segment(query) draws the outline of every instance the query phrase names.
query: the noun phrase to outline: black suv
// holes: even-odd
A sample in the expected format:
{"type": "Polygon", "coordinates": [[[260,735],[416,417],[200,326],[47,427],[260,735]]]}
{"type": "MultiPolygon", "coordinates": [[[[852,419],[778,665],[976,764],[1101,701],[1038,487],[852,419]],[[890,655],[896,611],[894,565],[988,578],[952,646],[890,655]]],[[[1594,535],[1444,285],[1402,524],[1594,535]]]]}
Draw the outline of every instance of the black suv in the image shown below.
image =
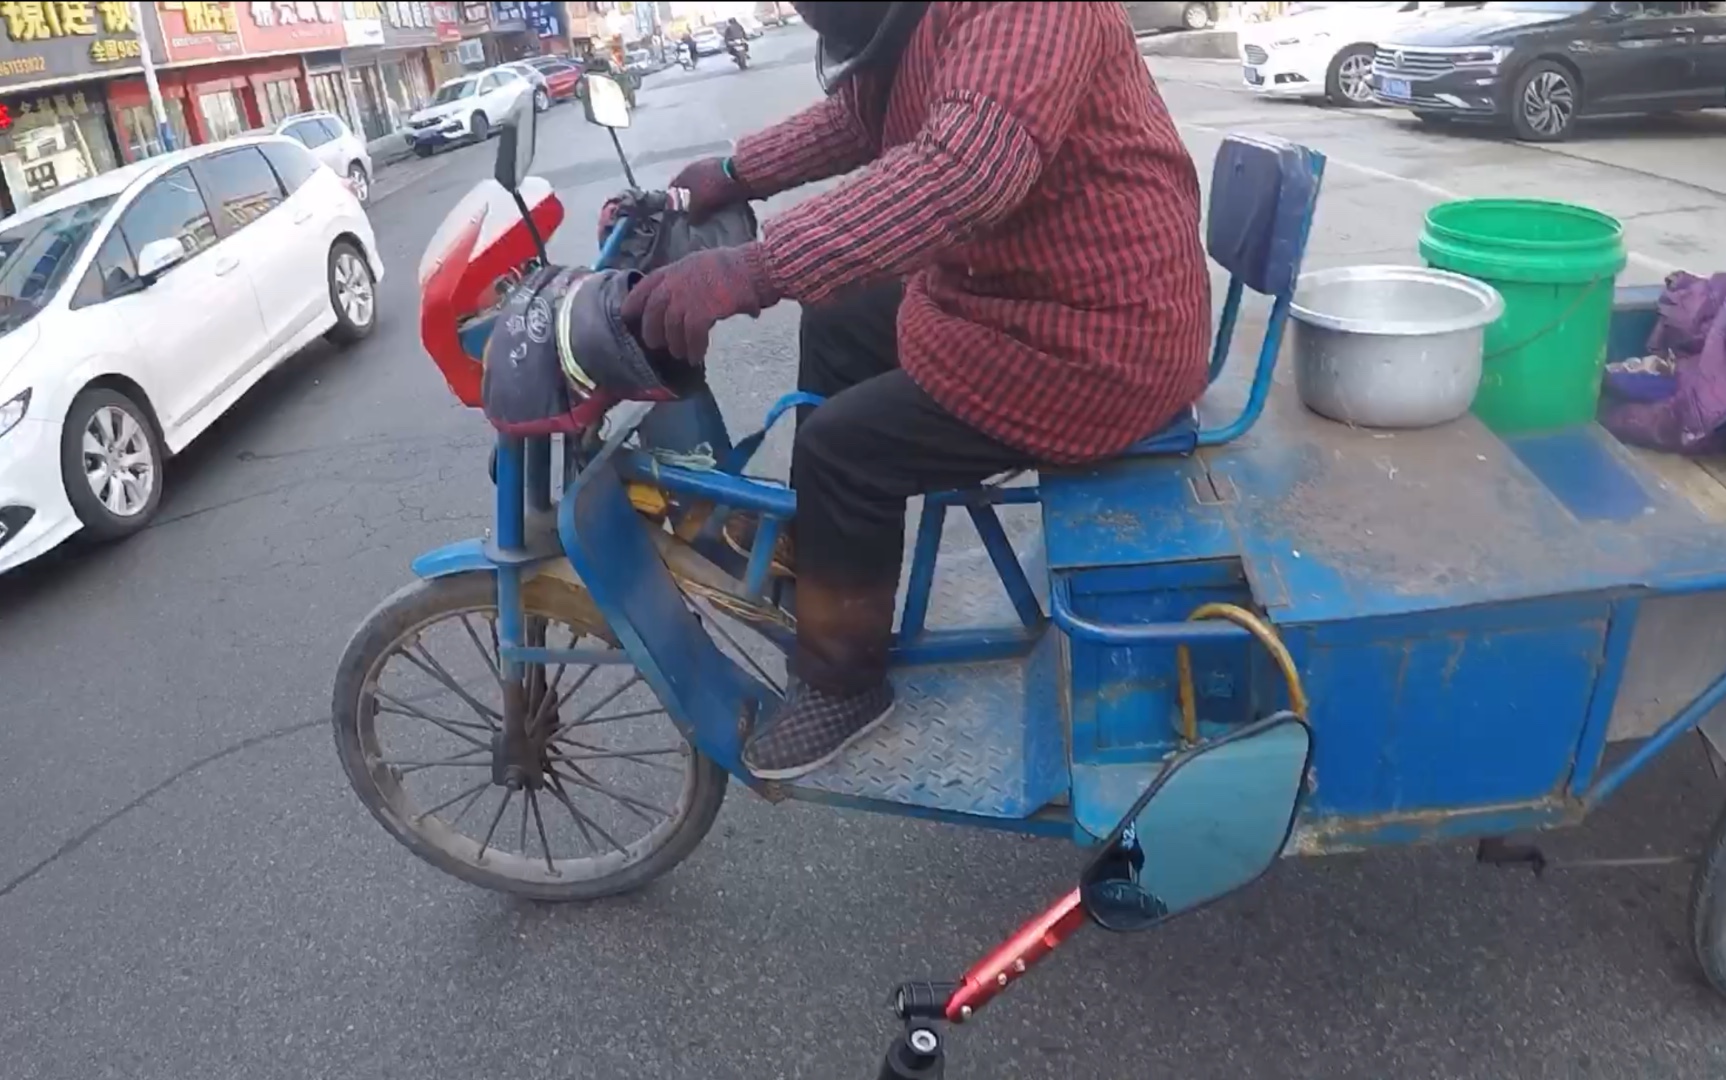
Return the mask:
{"type": "Polygon", "coordinates": [[[1726,106],[1726,2],[1492,2],[1409,21],[1394,40],[1378,43],[1370,79],[1374,97],[1381,103],[1406,107],[1428,123],[1467,117],[1508,121],[1520,139],[1552,142],[1569,136],[1578,117],[1690,110],[1726,106]]]}

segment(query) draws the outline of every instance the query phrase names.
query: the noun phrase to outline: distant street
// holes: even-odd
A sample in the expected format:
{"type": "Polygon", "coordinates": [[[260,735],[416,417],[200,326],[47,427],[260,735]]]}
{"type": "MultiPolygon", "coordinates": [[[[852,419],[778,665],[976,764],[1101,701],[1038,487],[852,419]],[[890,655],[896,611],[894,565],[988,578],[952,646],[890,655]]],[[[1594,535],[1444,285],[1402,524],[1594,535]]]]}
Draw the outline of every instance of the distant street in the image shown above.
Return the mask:
{"type": "MultiPolygon", "coordinates": [[[[346,786],[330,741],[328,714],[332,672],[350,632],[376,603],[408,581],[414,555],[489,527],[488,426],[454,402],[417,342],[416,262],[438,220],[491,165],[494,144],[402,166],[417,173],[371,210],[386,265],[378,333],[346,354],[317,347],[277,372],[172,466],[169,499],[151,529],[112,549],[67,551],[0,580],[0,899],[0,1076],[7,1080],[871,1080],[891,1030],[885,995],[901,979],[948,978],[1071,883],[1083,857],[1071,846],[802,806],[769,807],[736,786],[707,842],[678,870],[640,894],[587,907],[537,907],[476,890],[423,865],[381,830],[346,786]]],[[[1288,863],[1250,892],[1144,937],[1084,934],[950,1043],[950,1080],[1465,1080],[1715,1080],[1726,1075],[1726,1008],[1689,968],[1685,867],[1531,874],[1475,866],[1471,850],[1452,847],[1288,863]]],[[[1205,176],[1218,141],[1231,128],[1268,131],[1324,149],[1331,158],[1309,266],[1411,260],[1424,208],[1451,195],[1548,195],[1587,202],[1627,220],[1632,280],[1655,282],[1669,269],[1726,270],[1725,116],[1637,120],[1552,151],[1424,130],[1395,113],[1344,113],[1248,97],[1229,64],[1160,60],[1152,65],[1205,176]]],[[[767,33],[743,74],[721,56],[648,77],[624,144],[645,187],[663,185],[680,165],[817,99],[812,34],[799,26],[767,33]]],[[[1723,794],[1699,756],[1681,752],[1643,776],[1586,830],[1554,839],[1554,852],[1619,857],[1680,852],[1709,826],[1723,794]]],[[[537,171],[557,186],[569,216],[550,248],[560,262],[591,260],[596,210],[624,182],[606,135],[568,105],[541,117],[537,171]]],[[[797,310],[791,305],[719,328],[708,366],[734,429],[748,428],[794,380],[797,310]]]]}

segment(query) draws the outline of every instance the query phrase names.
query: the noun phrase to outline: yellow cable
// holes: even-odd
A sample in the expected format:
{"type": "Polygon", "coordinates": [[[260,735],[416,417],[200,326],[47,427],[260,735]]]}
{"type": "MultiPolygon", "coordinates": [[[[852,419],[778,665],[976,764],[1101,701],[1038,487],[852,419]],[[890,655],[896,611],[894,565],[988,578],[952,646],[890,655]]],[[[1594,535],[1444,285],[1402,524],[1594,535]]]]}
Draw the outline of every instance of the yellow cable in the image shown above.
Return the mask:
{"type": "MultiPolygon", "coordinates": [[[[1212,603],[1199,606],[1189,617],[1189,622],[1223,618],[1248,631],[1271,656],[1277,665],[1287,686],[1290,710],[1303,720],[1307,719],[1308,703],[1300,677],[1289,652],[1274,629],[1266,622],[1248,610],[1232,604],[1212,603]]],[[[1177,648],[1178,687],[1183,739],[1191,746],[1198,742],[1196,699],[1189,645],[1181,644],[1177,648]]]]}

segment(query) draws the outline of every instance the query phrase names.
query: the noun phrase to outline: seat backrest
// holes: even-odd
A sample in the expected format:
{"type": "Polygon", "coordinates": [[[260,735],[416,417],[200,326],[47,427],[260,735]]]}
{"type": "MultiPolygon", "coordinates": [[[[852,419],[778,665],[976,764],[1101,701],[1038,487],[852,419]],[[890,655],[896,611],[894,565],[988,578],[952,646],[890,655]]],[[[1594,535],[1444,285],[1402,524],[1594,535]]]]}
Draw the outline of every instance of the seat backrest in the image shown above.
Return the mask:
{"type": "Polygon", "coordinates": [[[1214,160],[1208,212],[1206,243],[1210,257],[1257,293],[1275,296],[1291,293],[1296,281],[1322,173],[1316,154],[1301,145],[1268,135],[1229,134],[1224,140],[1214,160]]]}

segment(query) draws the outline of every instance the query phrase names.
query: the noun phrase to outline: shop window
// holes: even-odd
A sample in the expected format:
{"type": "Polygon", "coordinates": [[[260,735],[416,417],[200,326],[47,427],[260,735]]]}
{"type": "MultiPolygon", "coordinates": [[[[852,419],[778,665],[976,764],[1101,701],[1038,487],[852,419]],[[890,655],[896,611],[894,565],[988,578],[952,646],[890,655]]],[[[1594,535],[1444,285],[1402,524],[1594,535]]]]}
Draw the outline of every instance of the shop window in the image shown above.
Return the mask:
{"type": "Polygon", "coordinates": [[[199,95],[198,106],[208,141],[215,142],[241,134],[248,129],[243,108],[237,94],[232,90],[223,90],[199,95]]]}
{"type": "Polygon", "coordinates": [[[10,211],[21,209],[52,191],[114,168],[118,163],[103,104],[81,92],[51,94],[6,102],[12,125],[0,134],[0,176],[4,176],[10,211]]]}
{"type": "Polygon", "coordinates": [[[297,81],[291,78],[284,78],[263,83],[261,88],[260,103],[266,125],[273,125],[297,113],[304,111],[297,81]]]}
{"type": "Polygon", "coordinates": [[[279,206],[284,198],[283,190],[268,162],[257,147],[245,147],[200,160],[193,168],[215,211],[218,231],[225,236],[237,231],[279,206]]]}
{"type": "MultiPolygon", "coordinates": [[[[122,107],[116,114],[118,134],[127,160],[136,162],[168,150],[162,143],[152,108],[147,103],[122,107]]],[[[182,148],[194,145],[187,125],[183,101],[176,98],[167,98],[163,102],[175,148],[182,148]]]]}
{"type": "Polygon", "coordinates": [[[284,190],[291,195],[313,175],[320,166],[318,161],[298,145],[273,141],[261,144],[260,149],[272,167],[284,190]]]}
{"type": "Polygon", "coordinates": [[[178,239],[190,257],[214,245],[217,240],[215,226],[203,198],[188,169],[180,166],[154,182],[137,197],[121,218],[120,228],[131,251],[140,252],[152,241],[167,238],[178,239]]]}

